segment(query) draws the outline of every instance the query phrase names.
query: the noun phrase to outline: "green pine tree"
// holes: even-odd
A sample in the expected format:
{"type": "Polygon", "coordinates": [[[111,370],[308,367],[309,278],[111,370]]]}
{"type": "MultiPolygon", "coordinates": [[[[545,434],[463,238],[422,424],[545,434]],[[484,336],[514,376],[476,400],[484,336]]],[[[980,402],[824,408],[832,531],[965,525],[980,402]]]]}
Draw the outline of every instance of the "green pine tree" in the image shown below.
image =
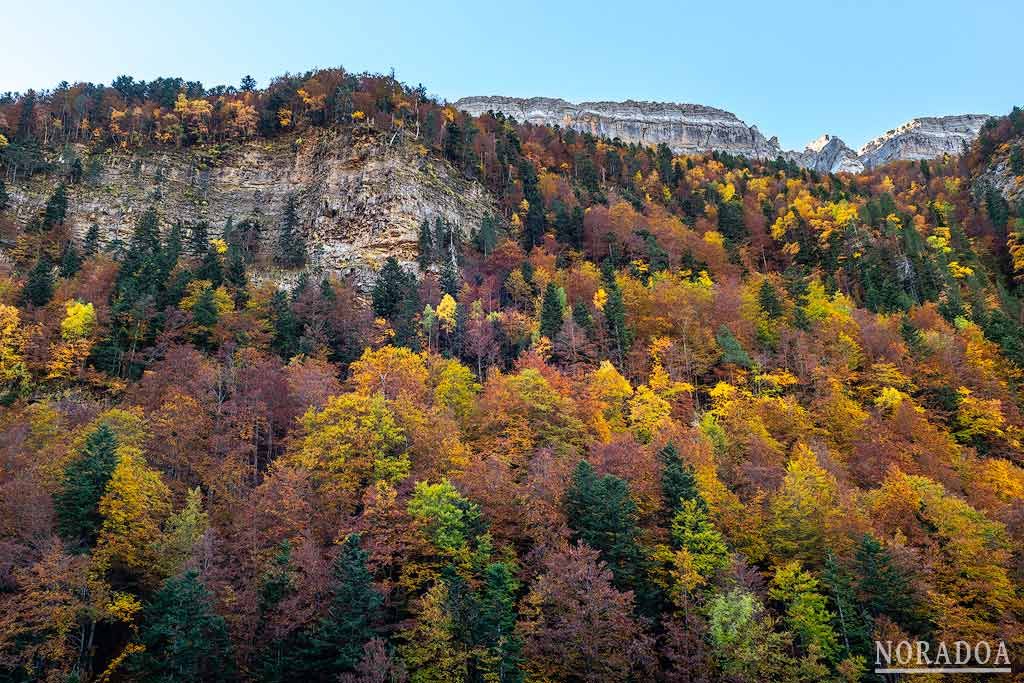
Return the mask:
{"type": "Polygon", "coordinates": [[[435,251],[433,235],[431,229],[429,220],[424,218],[419,228],[418,245],[418,263],[421,270],[426,271],[434,261],[435,251]]]}
{"type": "MultiPolygon", "coordinates": [[[[206,254],[209,248],[209,224],[204,220],[195,223],[190,226],[189,244],[191,252],[196,256],[202,256],[206,254]]],[[[225,240],[232,231],[232,218],[228,217],[224,232],[225,240]]]]}
{"type": "Polygon", "coordinates": [[[497,232],[496,219],[488,213],[483,217],[477,237],[477,249],[486,257],[492,253],[497,244],[497,232]]]}
{"type": "Polygon", "coordinates": [[[274,335],[271,346],[283,359],[290,359],[298,352],[300,325],[292,309],[287,295],[284,290],[277,290],[272,297],[270,302],[271,318],[273,325],[274,335]]]}
{"type": "Polygon", "coordinates": [[[4,210],[9,207],[10,201],[10,197],[7,190],[6,186],[2,177],[0,177],[0,211],[4,210]]]}
{"type": "Polygon", "coordinates": [[[63,224],[66,218],[68,205],[65,185],[64,187],[63,183],[58,185],[56,189],[47,202],[44,210],[43,221],[43,227],[49,228],[59,224],[63,224]]]}
{"type": "Polygon", "coordinates": [[[374,636],[372,624],[382,604],[382,597],[373,584],[373,578],[366,564],[368,555],[360,546],[360,534],[350,534],[342,544],[332,569],[333,582],[331,603],[326,616],[321,620],[312,640],[312,658],[319,663],[318,669],[335,674],[353,669],[360,661],[363,645],[374,636]]]}
{"type": "Polygon", "coordinates": [[[903,570],[896,566],[891,555],[876,538],[866,533],[862,538],[857,550],[854,562],[854,571],[857,577],[856,587],[862,605],[872,617],[886,615],[900,625],[915,633],[920,625],[919,612],[910,577],[903,570]]]}
{"type": "Polygon", "coordinates": [[[44,254],[38,261],[30,273],[20,295],[21,304],[30,304],[37,307],[45,306],[53,296],[53,280],[52,265],[44,254]]]}
{"type": "Polygon", "coordinates": [[[61,277],[68,278],[73,277],[78,271],[81,265],[81,259],[73,242],[69,241],[67,244],[63,254],[59,270],[61,277]]]}
{"type": "Polygon", "coordinates": [[[85,257],[90,257],[94,255],[99,251],[100,245],[100,231],[97,223],[92,223],[86,233],[83,245],[83,253],[85,257]]]}
{"type": "Polygon", "coordinates": [[[275,260],[280,266],[288,268],[302,268],[306,262],[306,245],[304,237],[299,229],[298,207],[297,198],[293,194],[288,196],[281,221],[275,260]]]}
{"type": "Polygon", "coordinates": [[[183,683],[193,681],[229,681],[235,678],[232,650],[226,623],[213,609],[212,596],[200,580],[196,570],[189,570],[183,574],[167,580],[144,611],[139,637],[140,644],[146,648],[128,659],[128,669],[142,680],[158,683],[183,683]]]}
{"type": "Polygon", "coordinates": [[[625,481],[612,475],[598,476],[587,461],[583,459],[577,466],[565,495],[564,505],[574,541],[584,543],[600,552],[615,577],[616,585],[623,589],[637,590],[643,577],[644,567],[644,557],[638,542],[637,509],[625,481]]]}
{"type": "Polygon", "coordinates": [[[759,289],[758,296],[759,307],[770,320],[777,320],[783,313],[783,307],[782,302],[775,288],[769,280],[764,279],[759,289]]]}
{"type": "Polygon", "coordinates": [[[753,361],[733,334],[725,325],[721,325],[716,335],[716,340],[722,352],[721,362],[724,364],[731,364],[750,369],[753,365],[753,361]]]}
{"type": "Polygon", "coordinates": [[[684,501],[697,500],[702,507],[706,505],[698,490],[695,477],[692,468],[684,464],[674,444],[670,442],[658,452],[662,467],[661,485],[664,505],[670,517],[674,516],[684,501]]]}
{"type": "Polygon", "coordinates": [[[223,281],[223,268],[220,256],[213,245],[207,245],[207,249],[205,255],[196,272],[196,279],[205,280],[210,281],[215,288],[221,285],[223,281]]]}
{"type": "Polygon", "coordinates": [[[550,281],[546,287],[542,305],[540,320],[540,334],[553,341],[561,330],[563,322],[563,314],[562,297],[559,292],[559,287],[550,281]]]}
{"type": "Polygon", "coordinates": [[[64,470],[61,488],[54,496],[54,507],[59,531],[64,538],[74,541],[84,540],[89,546],[94,543],[102,523],[102,517],[99,512],[99,504],[118,460],[116,437],[108,425],[102,424],[87,436],[83,447],[78,456],[67,464],[64,470]]]}
{"type": "Polygon", "coordinates": [[[605,288],[608,298],[604,308],[604,314],[609,334],[611,338],[614,352],[620,368],[632,343],[633,337],[632,332],[626,324],[626,310],[621,291],[615,279],[614,274],[609,266],[605,270],[604,278],[605,288]]]}

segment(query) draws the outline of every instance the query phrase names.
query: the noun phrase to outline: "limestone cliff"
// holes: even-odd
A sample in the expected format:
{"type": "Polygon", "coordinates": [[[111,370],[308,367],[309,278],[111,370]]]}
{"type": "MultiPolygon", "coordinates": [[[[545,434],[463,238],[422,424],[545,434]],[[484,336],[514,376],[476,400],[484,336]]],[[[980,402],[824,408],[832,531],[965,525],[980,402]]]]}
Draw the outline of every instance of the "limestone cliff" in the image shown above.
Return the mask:
{"type": "Polygon", "coordinates": [[[916,118],[866,143],[859,151],[859,156],[866,168],[872,168],[894,160],[915,160],[936,158],[945,154],[956,155],[963,154],[978,135],[982,126],[991,116],[976,114],[965,114],[952,116],[916,118]]]}
{"type": "Polygon", "coordinates": [[[837,173],[841,172],[858,173],[864,170],[864,166],[857,154],[838,137],[826,134],[808,144],[803,152],[788,152],[784,155],[802,167],[807,168],[823,173],[837,173]]]}
{"type": "MultiPolygon", "coordinates": [[[[469,181],[443,161],[419,154],[415,146],[369,134],[355,139],[335,131],[322,131],[306,138],[248,142],[240,145],[195,147],[187,150],[161,149],[141,154],[110,153],[103,156],[98,177],[68,186],[69,207],[68,224],[81,237],[93,222],[99,224],[102,240],[127,239],[140,213],[153,205],[165,221],[181,220],[186,224],[207,220],[212,238],[218,236],[229,216],[236,222],[256,215],[263,226],[265,251],[270,251],[287,197],[294,193],[298,200],[301,230],[308,243],[310,262],[331,271],[364,276],[390,254],[408,263],[415,260],[418,227],[423,218],[442,217],[468,231],[493,207],[493,200],[480,184],[469,181]]],[[[9,185],[12,206],[8,213],[22,227],[40,210],[58,181],[50,174],[38,174],[29,181],[9,185]]]]}
{"type": "Polygon", "coordinates": [[[620,102],[587,102],[575,104],[559,99],[538,97],[526,99],[493,96],[463,98],[453,104],[457,108],[478,116],[489,111],[501,112],[519,121],[543,125],[555,125],[608,138],[619,138],[626,142],[655,145],[664,142],[676,153],[689,154],[715,150],[757,158],[775,158],[781,151],[775,138],[767,139],[755,127],[750,127],[730,112],[703,105],[630,101],[620,102]]]}
{"type": "Polygon", "coordinates": [[[519,98],[489,96],[461,98],[453,106],[477,116],[489,111],[500,112],[519,121],[545,125],[555,125],[610,138],[617,137],[628,143],[651,144],[666,143],[675,153],[686,154],[721,151],[763,159],[772,159],[781,155],[803,167],[822,172],[843,172],[856,173],[895,160],[915,160],[962,153],[977,136],[987,116],[971,114],[953,116],[917,118],[874,139],[855,152],[836,136],[825,135],[810,144],[802,151],[782,151],[775,136],[768,139],[754,126],[749,126],[732,113],[704,105],[629,101],[623,102],[587,102],[576,104],[553,98],[519,98]]]}

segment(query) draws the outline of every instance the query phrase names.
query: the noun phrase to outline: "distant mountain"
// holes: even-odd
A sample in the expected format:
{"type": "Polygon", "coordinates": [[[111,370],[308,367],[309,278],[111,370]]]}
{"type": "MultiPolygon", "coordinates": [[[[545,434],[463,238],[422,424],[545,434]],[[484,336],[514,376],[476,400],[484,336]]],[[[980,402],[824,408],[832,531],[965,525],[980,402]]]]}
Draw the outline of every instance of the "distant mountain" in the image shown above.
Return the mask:
{"type": "Polygon", "coordinates": [[[824,134],[799,152],[782,150],[776,137],[767,138],[754,126],[750,126],[730,112],[704,105],[631,101],[619,102],[587,102],[576,104],[557,98],[516,98],[497,96],[475,96],[458,99],[453,106],[475,116],[494,110],[513,117],[518,121],[544,125],[554,125],[639,144],[667,144],[674,152],[683,154],[719,151],[762,159],[783,156],[803,167],[822,172],[859,172],[891,161],[905,159],[915,160],[962,153],[977,136],[988,115],[971,114],[916,118],[873,139],[856,152],[835,136],[824,134]]]}
{"type": "Polygon", "coordinates": [[[462,98],[453,105],[473,115],[479,115],[491,111],[500,112],[519,121],[542,125],[555,125],[610,138],[619,138],[624,141],[655,145],[664,142],[676,153],[697,153],[714,150],[756,158],[773,158],[781,152],[777,138],[766,139],[755,126],[749,126],[730,112],[703,105],[630,101],[620,102],[587,102],[575,104],[559,99],[537,97],[527,99],[494,96],[462,98]]]}

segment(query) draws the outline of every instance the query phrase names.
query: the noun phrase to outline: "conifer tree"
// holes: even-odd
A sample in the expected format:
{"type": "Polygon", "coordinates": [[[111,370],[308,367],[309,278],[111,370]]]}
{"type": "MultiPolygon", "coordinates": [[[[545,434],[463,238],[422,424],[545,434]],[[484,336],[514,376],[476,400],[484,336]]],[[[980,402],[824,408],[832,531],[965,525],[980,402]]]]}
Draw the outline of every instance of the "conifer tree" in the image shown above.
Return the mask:
{"type": "Polygon", "coordinates": [[[782,303],[775,288],[769,280],[765,278],[760,287],[758,293],[758,302],[761,309],[770,320],[776,320],[782,315],[783,311],[782,303]]]}
{"type": "Polygon", "coordinates": [[[288,268],[300,268],[306,263],[306,246],[305,239],[299,229],[298,206],[296,197],[293,193],[287,198],[281,221],[275,260],[280,266],[288,268]]]}
{"type": "Polygon", "coordinates": [[[40,257],[30,274],[21,292],[20,299],[23,304],[30,304],[37,307],[45,306],[53,296],[53,284],[52,266],[45,255],[40,257]]]}
{"type": "Polygon", "coordinates": [[[10,201],[10,197],[7,190],[6,186],[2,177],[0,177],[0,211],[5,210],[9,205],[10,201]]]}
{"type": "Polygon", "coordinates": [[[604,314],[609,334],[612,340],[614,352],[621,367],[632,343],[633,335],[626,323],[626,310],[621,291],[617,283],[610,263],[606,263],[604,274],[605,291],[608,297],[604,307],[604,314]]]}
{"type": "MultiPolygon", "coordinates": [[[[206,254],[209,248],[209,225],[205,220],[201,220],[190,226],[190,234],[189,239],[190,251],[196,256],[202,256],[206,254]]],[[[232,218],[228,217],[224,231],[225,240],[232,230],[232,218]]]]}
{"type": "Polygon", "coordinates": [[[340,672],[354,669],[360,660],[364,644],[373,637],[372,623],[383,601],[373,584],[373,578],[366,564],[368,555],[360,546],[360,534],[350,534],[342,544],[332,569],[333,582],[331,603],[327,614],[320,622],[319,627],[312,639],[312,657],[320,664],[316,668],[322,671],[340,672]]]}
{"type": "Polygon", "coordinates": [[[139,637],[143,650],[129,658],[128,669],[144,680],[160,683],[179,683],[185,681],[229,681],[235,678],[231,648],[226,622],[213,609],[212,596],[200,580],[196,570],[189,570],[182,575],[167,580],[144,611],[139,637]]]}
{"type": "Polygon", "coordinates": [[[56,189],[47,202],[44,210],[43,225],[46,228],[50,228],[56,225],[64,223],[67,212],[67,199],[65,186],[61,183],[56,189]]]}
{"type": "Polygon", "coordinates": [[[906,573],[895,565],[891,555],[873,535],[865,534],[862,538],[857,550],[854,562],[854,570],[857,577],[856,588],[864,607],[873,618],[884,614],[900,625],[913,630],[918,626],[918,609],[910,578],[906,573]]]}
{"type": "Polygon", "coordinates": [[[753,361],[733,334],[725,325],[721,325],[716,335],[716,340],[722,352],[721,362],[724,364],[731,364],[746,368],[753,367],[753,361]]]}
{"type": "Polygon", "coordinates": [[[664,505],[671,519],[679,509],[684,501],[697,500],[702,507],[706,505],[697,488],[696,481],[693,471],[690,467],[682,462],[674,443],[670,442],[658,452],[662,467],[661,485],[664,505]]]}
{"type": "Polygon", "coordinates": [[[583,459],[577,466],[565,495],[564,505],[574,541],[581,542],[599,551],[613,573],[617,585],[623,589],[636,589],[643,573],[643,556],[638,543],[637,510],[626,483],[613,475],[598,476],[587,461],[583,459]]]}
{"type": "Polygon", "coordinates": [[[100,233],[98,223],[92,223],[86,233],[83,245],[83,253],[85,257],[90,257],[94,255],[99,251],[100,243],[100,233]]]}
{"type": "Polygon", "coordinates": [[[61,535],[68,540],[83,540],[90,545],[96,540],[102,521],[99,511],[99,503],[117,463],[117,442],[113,432],[107,424],[102,424],[87,436],[84,446],[78,456],[67,464],[64,470],[62,485],[54,497],[54,506],[61,535]]]}
{"type": "Polygon", "coordinates": [[[62,258],[59,271],[61,277],[66,278],[73,277],[78,271],[81,265],[81,260],[73,242],[69,241],[65,248],[62,258]]]}
{"type": "Polygon", "coordinates": [[[418,261],[420,269],[426,271],[434,261],[434,241],[432,232],[430,226],[429,220],[425,218],[420,225],[418,239],[418,261]]]}
{"type": "Polygon", "coordinates": [[[562,300],[559,294],[559,289],[553,282],[549,282],[546,288],[542,305],[540,324],[540,330],[541,334],[551,340],[554,340],[562,328],[563,320],[563,313],[562,300]]]}

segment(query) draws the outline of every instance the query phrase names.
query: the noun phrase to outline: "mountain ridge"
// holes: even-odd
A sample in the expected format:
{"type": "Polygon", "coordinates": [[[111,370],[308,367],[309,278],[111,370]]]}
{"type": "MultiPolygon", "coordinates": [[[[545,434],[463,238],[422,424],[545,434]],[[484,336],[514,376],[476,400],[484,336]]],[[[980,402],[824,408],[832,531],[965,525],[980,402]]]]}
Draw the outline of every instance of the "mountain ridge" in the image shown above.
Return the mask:
{"type": "Polygon", "coordinates": [[[825,134],[808,144],[803,151],[782,149],[776,136],[767,137],[754,125],[749,125],[730,111],[702,104],[629,100],[573,103],[560,98],[544,97],[519,98],[492,95],[462,97],[453,106],[476,116],[493,110],[529,123],[567,127],[583,132],[645,144],[667,144],[676,153],[727,152],[762,159],[781,156],[803,167],[821,172],[859,172],[895,160],[915,160],[962,153],[977,136],[983,123],[991,117],[986,114],[960,114],[916,117],[871,139],[856,152],[836,135],[825,134]]]}

